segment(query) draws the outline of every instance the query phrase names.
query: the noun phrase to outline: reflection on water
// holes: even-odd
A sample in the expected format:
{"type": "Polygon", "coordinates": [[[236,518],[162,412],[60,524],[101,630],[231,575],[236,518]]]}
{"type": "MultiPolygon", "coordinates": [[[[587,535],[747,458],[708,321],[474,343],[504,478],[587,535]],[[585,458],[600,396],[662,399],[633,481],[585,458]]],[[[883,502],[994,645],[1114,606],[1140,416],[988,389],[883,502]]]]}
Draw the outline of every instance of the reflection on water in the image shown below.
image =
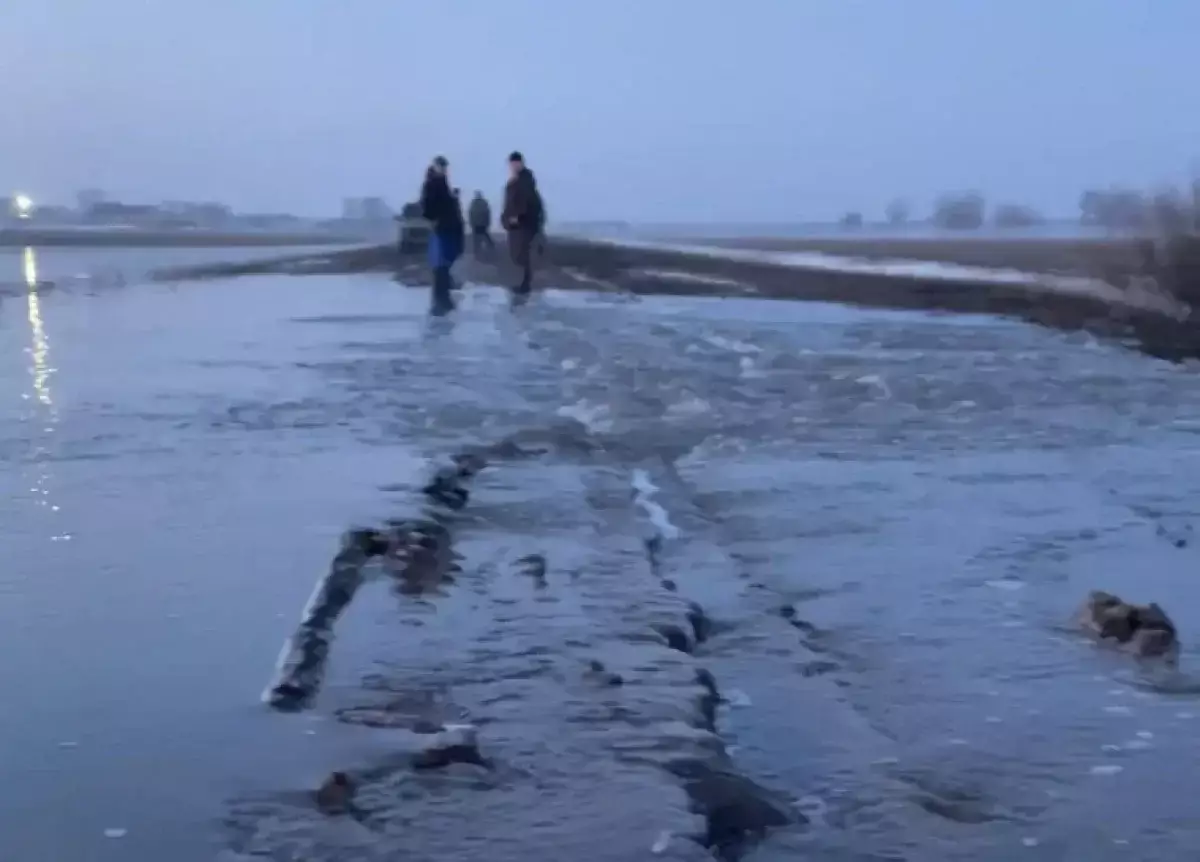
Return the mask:
{"type": "MultiPolygon", "coordinates": [[[[27,291],[27,318],[29,323],[31,344],[27,351],[30,357],[29,370],[33,392],[22,395],[24,399],[37,401],[32,416],[33,424],[40,426],[40,432],[33,435],[33,460],[36,472],[33,485],[30,489],[38,505],[52,512],[59,512],[59,506],[51,499],[50,446],[58,421],[57,410],[53,401],[50,380],[56,370],[50,363],[50,344],[43,321],[39,291],[38,265],[36,249],[27,246],[22,253],[22,272],[27,291]]],[[[51,537],[55,542],[70,539],[68,534],[55,532],[51,537]]]]}

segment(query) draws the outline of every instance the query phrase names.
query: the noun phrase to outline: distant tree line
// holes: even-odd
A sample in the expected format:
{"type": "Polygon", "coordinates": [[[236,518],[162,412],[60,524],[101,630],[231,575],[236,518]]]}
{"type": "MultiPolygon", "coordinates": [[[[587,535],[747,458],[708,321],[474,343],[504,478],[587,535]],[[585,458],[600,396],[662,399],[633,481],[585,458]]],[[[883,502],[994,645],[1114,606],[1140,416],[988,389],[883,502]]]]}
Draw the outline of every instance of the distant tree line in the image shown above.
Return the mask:
{"type": "Polygon", "coordinates": [[[1085,225],[1118,230],[1153,230],[1169,234],[1200,230],[1200,179],[1196,179],[1187,193],[1176,189],[1164,189],[1152,194],[1121,188],[1085,191],[1081,196],[1079,204],[1080,222],[1085,225]]]}
{"type": "MultiPolygon", "coordinates": [[[[1124,188],[1094,189],[1083,192],[1079,201],[1079,221],[1082,225],[1117,230],[1148,230],[1163,234],[1171,234],[1200,232],[1200,177],[1187,190],[1165,189],[1152,194],[1124,188]]],[[[927,223],[948,230],[978,230],[989,224],[1000,229],[1016,229],[1034,227],[1046,221],[1036,209],[1022,204],[1001,202],[989,208],[983,195],[975,190],[940,195],[933,203],[927,223]]],[[[884,212],[886,224],[899,228],[914,220],[914,210],[908,199],[896,198],[886,205],[884,212]]],[[[862,212],[850,211],[841,216],[840,223],[844,229],[860,229],[865,223],[862,212]]]]}
{"type": "MultiPolygon", "coordinates": [[[[939,227],[955,230],[972,230],[981,228],[989,221],[985,198],[976,191],[942,195],[934,202],[929,221],[939,227]]],[[[991,213],[991,223],[1000,228],[1016,228],[1033,226],[1043,222],[1041,215],[1034,209],[1023,205],[1003,203],[996,206],[991,213]]],[[[907,199],[897,198],[888,204],[884,213],[887,224],[894,227],[904,226],[913,220],[913,207],[907,199]]],[[[864,223],[863,214],[853,211],[843,215],[840,221],[843,228],[852,229],[861,227],[864,223]]]]}
{"type": "MultiPolygon", "coordinates": [[[[985,198],[980,193],[971,191],[942,195],[935,202],[931,220],[938,227],[953,230],[972,230],[981,228],[989,222],[989,214],[985,198]]],[[[990,214],[990,223],[999,228],[1011,229],[1033,227],[1044,222],[1043,216],[1032,207],[1014,203],[1000,203],[993,208],[990,214]]]]}

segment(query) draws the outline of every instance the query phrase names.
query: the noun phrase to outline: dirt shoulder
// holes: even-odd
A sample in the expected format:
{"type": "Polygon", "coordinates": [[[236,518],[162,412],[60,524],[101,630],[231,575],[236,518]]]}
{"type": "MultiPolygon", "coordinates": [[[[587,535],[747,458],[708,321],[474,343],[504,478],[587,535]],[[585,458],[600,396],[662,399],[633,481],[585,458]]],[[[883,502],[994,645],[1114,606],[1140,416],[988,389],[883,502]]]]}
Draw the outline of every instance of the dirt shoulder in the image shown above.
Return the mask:
{"type": "Polygon", "coordinates": [[[809,252],[847,256],[871,260],[900,259],[943,262],[994,268],[1009,268],[1038,273],[1067,274],[1119,280],[1135,272],[1141,263],[1137,240],[1130,238],[1088,238],[1084,239],[976,237],[951,238],[874,238],[848,236],[813,239],[743,238],[704,241],[706,246],[785,252],[809,252]]]}

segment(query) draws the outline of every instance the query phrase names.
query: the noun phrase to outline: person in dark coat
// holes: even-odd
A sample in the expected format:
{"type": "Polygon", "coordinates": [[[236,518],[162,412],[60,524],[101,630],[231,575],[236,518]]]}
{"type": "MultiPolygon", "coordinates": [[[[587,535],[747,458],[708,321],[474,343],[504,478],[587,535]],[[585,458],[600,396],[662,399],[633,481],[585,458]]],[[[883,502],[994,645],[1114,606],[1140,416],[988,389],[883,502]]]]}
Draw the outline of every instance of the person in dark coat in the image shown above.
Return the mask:
{"type": "Polygon", "coordinates": [[[431,313],[438,315],[446,314],[456,307],[452,296],[453,284],[451,268],[463,252],[465,241],[465,230],[461,204],[448,183],[448,160],[438,155],[427,170],[420,198],[422,216],[431,223],[432,232],[429,243],[429,260],[432,271],[432,290],[431,313]]]}
{"type": "Polygon", "coordinates": [[[485,247],[489,250],[494,250],[494,243],[490,234],[492,215],[490,206],[481,191],[477,190],[468,208],[468,217],[473,243],[473,251],[476,257],[480,256],[485,247]]]}
{"type": "Polygon", "coordinates": [[[535,252],[541,248],[541,234],[544,226],[545,212],[541,196],[533,173],[525,164],[522,154],[515,150],[509,157],[510,178],[506,186],[501,222],[507,232],[510,255],[513,263],[521,273],[520,283],[513,290],[515,297],[526,297],[531,293],[535,252]]]}

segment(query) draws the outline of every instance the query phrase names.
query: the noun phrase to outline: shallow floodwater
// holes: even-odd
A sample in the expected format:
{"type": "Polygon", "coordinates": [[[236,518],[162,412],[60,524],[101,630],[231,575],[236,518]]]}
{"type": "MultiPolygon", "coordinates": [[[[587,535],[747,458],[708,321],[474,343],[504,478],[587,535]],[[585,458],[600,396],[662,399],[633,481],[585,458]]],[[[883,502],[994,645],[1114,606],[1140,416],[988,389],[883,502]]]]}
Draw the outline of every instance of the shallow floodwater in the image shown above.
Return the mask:
{"type": "MultiPolygon", "coordinates": [[[[468,287],[454,321],[428,323],[425,294],[375,277],[267,277],[173,285],[63,277],[101,272],[103,253],[56,251],[35,255],[40,277],[64,279],[50,291],[20,290],[29,256],[1,253],[0,362],[0,532],[8,558],[0,573],[0,752],[0,856],[7,860],[410,859],[566,859],[705,858],[682,834],[695,829],[684,795],[658,765],[696,741],[688,725],[695,667],[711,670],[727,700],[716,725],[738,769],[786,801],[798,816],[748,852],[747,859],[1180,860],[1200,839],[1190,754],[1200,737],[1200,677],[1194,675],[1200,402],[1195,373],[1088,340],[1004,321],[746,300],[628,299],[551,291],[514,314],[495,290],[468,287]],[[479,477],[456,537],[465,572],[443,597],[401,598],[372,583],[339,624],[331,676],[313,711],[282,717],[258,703],[279,651],[345,528],[414,512],[430,458],[515,434],[546,444],[547,455],[497,466],[479,477]],[[381,700],[412,699],[479,726],[484,748],[502,765],[493,775],[413,776],[381,766],[410,742],[404,733],[346,720],[381,700]],[[1063,627],[1074,606],[1094,587],[1164,604],[1185,635],[1180,675],[1151,675],[1063,627]],[[309,794],[331,769],[376,770],[363,820],[322,817],[309,794]],[[703,606],[716,630],[691,656],[667,649],[646,635],[689,599],[703,606]],[[598,690],[581,671],[596,658],[626,678],[623,688],[598,690]],[[513,564],[532,552],[547,558],[546,587],[536,587],[513,564]]],[[[201,260],[158,251],[123,263],[127,272],[201,260]]]]}

